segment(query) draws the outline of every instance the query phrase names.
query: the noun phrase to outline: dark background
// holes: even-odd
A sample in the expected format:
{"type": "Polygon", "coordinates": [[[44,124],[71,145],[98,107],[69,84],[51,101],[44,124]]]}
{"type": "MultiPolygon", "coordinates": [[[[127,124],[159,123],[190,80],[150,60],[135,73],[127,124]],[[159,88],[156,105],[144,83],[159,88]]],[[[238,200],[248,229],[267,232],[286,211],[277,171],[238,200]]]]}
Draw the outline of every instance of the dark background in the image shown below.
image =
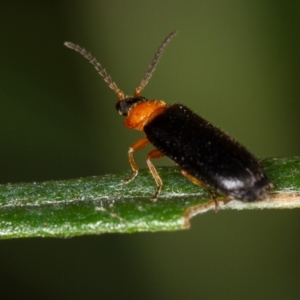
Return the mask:
{"type": "MultiPolygon", "coordinates": [[[[300,155],[299,131],[300,91],[300,1],[295,1],[136,1],[88,1],[3,1],[0,6],[0,148],[0,183],[8,183],[66,179],[117,172],[128,169],[127,148],[142,134],[124,129],[123,120],[114,109],[117,98],[86,60],[62,45],[67,39],[83,46],[95,55],[126,94],[131,94],[142,78],[159,44],[174,28],[179,31],[178,37],[170,44],[143,95],[151,99],[163,99],[168,103],[181,102],[234,136],[260,158],[300,155]]],[[[43,238],[0,241],[0,299],[7,299],[223,299],[298,299],[300,290],[299,281],[300,256],[299,231],[299,210],[286,211],[212,212],[195,218],[189,231],[166,233],[111,234],[64,239],[41,239],[43,238]]],[[[145,167],[145,151],[137,155],[139,166],[145,167]]],[[[166,158],[156,163],[164,166],[170,163],[166,158]]]]}

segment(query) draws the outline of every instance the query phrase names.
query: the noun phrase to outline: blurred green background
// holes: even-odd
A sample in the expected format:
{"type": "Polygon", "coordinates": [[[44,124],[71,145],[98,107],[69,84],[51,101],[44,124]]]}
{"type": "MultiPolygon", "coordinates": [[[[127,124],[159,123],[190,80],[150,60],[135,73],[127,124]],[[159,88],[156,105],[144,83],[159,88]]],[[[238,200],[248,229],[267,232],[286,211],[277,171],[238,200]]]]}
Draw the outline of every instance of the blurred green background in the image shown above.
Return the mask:
{"type": "MultiPolygon", "coordinates": [[[[142,78],[159,44],[175,28],[180,34],[169,46],[143,95],[151,99],[162,99],[169,103],[181,102],[234,136],[260,158],[300,155],[299,127],[300,96],[300,1],[169,1],[2,1],[0,8],[1,45],[0,50],[0,146],[0,183],[7,183],[65,179],[123,171],[129,168],[126,149],[142,134],[124,129],[123,120],[114,109],[117,98],[86,60],[63,46],[63,41],[71,41],[85,47],[95,55],[126,94],[131,94],[142,78]]],[[[167,233],[88,236],[70,239],[31,239],[0,241],[0,299],[7,299],[255,299],[299,299],[300,275],[299,210],[288,211],[212,212],[195,218],[189,231],[167,233]]],[[[139,166],[145,167],[146,150],[136,155],[139,166]]],[[[171,164],[166,158],[156,163],[163,165],[171,164]]]]}

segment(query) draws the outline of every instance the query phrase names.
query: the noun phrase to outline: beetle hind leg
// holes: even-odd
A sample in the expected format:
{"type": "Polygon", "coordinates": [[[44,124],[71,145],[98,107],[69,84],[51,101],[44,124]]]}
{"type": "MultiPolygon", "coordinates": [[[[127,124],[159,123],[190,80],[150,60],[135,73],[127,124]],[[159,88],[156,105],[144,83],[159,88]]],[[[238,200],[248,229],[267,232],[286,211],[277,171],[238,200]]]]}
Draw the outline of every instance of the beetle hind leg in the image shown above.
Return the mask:
{"type": "Polygon", "coordinates": [[[185,170],[183,169],[180,170],[180,171],[182,175],[195,184],[202,187],[207,190],[211,198],[211,199],[215,204],[215,211],[217,212],[219,209],[219,204],[216,196],[211,190],[209,186],[202,181],[198,179],[185,170]]]}

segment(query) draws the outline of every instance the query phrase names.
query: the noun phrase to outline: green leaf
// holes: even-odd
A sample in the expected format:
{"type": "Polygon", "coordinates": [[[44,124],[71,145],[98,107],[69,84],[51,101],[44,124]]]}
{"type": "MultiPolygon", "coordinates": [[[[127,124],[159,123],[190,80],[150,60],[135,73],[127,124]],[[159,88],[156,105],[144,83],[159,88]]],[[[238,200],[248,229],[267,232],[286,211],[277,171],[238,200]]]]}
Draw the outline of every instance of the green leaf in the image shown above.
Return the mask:
{"type": "MultiPolygon", "coordinates": [[[[216,208],[207,191],[191,183],[181,175],[177,167],[161,167],[157,169],[164,183],[161,194],[156,202],[150,200],[156,188],[154,181],[148,170],[141,170],[136,179],[128,184],[122,184],[122,180],[127,178],[132,174],[128,172],[116,174],[60,181],[54,181],[38,183],[27,183],[0,185],[0,210],[1,214],[0,229],[0,238],[40,237],[67,237],[88,234],[98,234],[108,232],[127,232],[173,230],[189,228],[189,221],[192,216],[216,208]]],[[[262,162],[266,171],[274,186],[268,200],[252,203],[244,203],[240,201],[232,201],[226,204],[220,202],[220,209],[290,208],[300,207],[300,157],[281,159],[268,159],[262,162]]]]}

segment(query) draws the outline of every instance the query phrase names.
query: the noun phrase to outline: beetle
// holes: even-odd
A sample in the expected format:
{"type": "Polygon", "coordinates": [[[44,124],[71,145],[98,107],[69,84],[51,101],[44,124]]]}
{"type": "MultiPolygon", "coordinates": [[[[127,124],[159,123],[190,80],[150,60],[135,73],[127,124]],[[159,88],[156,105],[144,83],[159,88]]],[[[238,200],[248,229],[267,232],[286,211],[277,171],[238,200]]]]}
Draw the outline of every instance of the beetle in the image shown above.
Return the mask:
{"type": "Polygon", "coordinates": [[[223,194],[228,201],[233,199],[245,202],[251,202],[265,199],[272,185],[265,173],[260,161],[242,145],[225,133],[183,105],[178,103],[169,105],[161,100],[149,100],[141,95],[142,92],[152,75],[164,50],[171,40],[177,35],[176,31],[168,35],[158,49],[146,73],[139,86],[135,89],[134,96],[125,96],[101,65],[89,52],[77,45],[67,41],[64,45],[78,52],[86,58],[95,68],[110,88],[117,94],[118,100],[116,107],[120,114],[125,116],[125,126],[130,129],[134,129],[144,132],[145,136],[132,144],[128,151],[129,162],[133,171],[132,176],[123,183],[130,183],[138,174],[138,167],[133,157],[133,153],[151,144],[156,148],[148,153],[146,162],[157,186],[156,190],[151,199],[155,201],[161,190],[163,183],[152,161],[165,155],[179,165],[182,174],[194,183],[206,188],[217,206],[218,204],[213,189],[223,194]]]}

